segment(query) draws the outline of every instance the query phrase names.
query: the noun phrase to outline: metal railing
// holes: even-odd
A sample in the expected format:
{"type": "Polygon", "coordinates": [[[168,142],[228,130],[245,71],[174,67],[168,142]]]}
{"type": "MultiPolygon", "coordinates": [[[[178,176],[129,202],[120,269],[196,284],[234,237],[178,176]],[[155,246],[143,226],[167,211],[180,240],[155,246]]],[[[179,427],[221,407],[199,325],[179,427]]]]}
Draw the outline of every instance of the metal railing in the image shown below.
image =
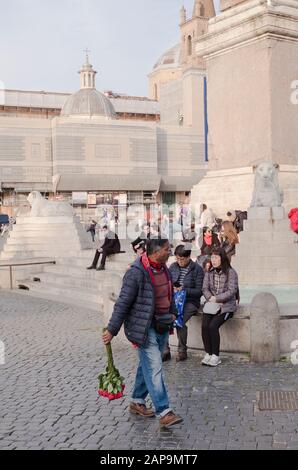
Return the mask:
{"type": "Polygon", "coordinates": [[[18,263],[14,263],[4,264],[0,264],[0,268],[5,267],[9,267],[10,279],[10,289],[13,290],[13,278],[12,274],[13,274],[12,268],[15,267],[23,266],[40,265],[52,264],[56,264],[56,261],[41,261],[39,262],[18,263]]]}

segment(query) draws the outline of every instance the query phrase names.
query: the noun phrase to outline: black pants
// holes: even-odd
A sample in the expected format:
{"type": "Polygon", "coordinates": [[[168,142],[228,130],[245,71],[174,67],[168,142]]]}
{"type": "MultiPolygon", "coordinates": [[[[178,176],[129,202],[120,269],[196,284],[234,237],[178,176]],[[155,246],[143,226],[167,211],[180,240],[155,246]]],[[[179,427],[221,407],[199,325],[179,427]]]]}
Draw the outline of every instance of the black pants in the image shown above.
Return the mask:
{"type": "Polygon", "coordinates": [[[113,249],[103,248],[101,252],[97,250],[96,251],[94,259],[92,264],[93,268],[96,268],[100,257],[102,254],[101,265],[103,268],[105,265],[106,260],[107,256],[109,256],[118,252],[113,249]]]}
{"type": "Polygon", "coordinates": [[[219,330],[222,325],[229,319],[233,317],[233,313],[220,313],[216,315],[203,314],[202,325],[202,337],[205,350],[209,355],[214,355],[219,356],[220,346],[220,337],[219,330]]]}
{"type": "MultiPolygon", "coordinates": [[[[190,318],[198,312],[198,308],[194,304],[190,302],[186,302],[184,309],[183,326],[182,328],[176,328],[178,340],[178,353],[186,353],[187,351],[187,343],[188,329],[186,325],[190,318]]],[[[164,351],[164,354],[170,352],[170,348],[169,343],[168,341],[164,351]]]]}
{"type": "Polygon", "coordinates": [[[178,340],[178,353],[186,353],[187,351],[187,343],[188,329],[186,324],[193,315],[197,314],[198,310],[198,307],[197,307],[193,304],[191,302],[187,302],[185,305],[184,310],[184,316],[183,327],[181,328],[176,328],[178,340]]]}

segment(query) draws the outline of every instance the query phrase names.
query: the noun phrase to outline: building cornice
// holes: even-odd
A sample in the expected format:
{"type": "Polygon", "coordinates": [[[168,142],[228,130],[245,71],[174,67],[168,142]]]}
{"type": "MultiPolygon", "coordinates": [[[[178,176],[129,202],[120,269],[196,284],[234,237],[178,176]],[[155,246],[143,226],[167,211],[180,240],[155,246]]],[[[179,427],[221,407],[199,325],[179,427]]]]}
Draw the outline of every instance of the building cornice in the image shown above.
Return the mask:
{"type": "Polygon", "coordinates": [[[266,37],[294,41],[298,41],[298,3],[291,0],[272,0],[272,6],[267,5],[267,0],[252,0],[239,5],[224,12],[217,17],[209,21],[208,33],[197,42],[195,51],[199,57],[209,58],[216,54],[223,53],[235,47],[240,47],[244,44],[250,41],[254,41],[266,37]]]}

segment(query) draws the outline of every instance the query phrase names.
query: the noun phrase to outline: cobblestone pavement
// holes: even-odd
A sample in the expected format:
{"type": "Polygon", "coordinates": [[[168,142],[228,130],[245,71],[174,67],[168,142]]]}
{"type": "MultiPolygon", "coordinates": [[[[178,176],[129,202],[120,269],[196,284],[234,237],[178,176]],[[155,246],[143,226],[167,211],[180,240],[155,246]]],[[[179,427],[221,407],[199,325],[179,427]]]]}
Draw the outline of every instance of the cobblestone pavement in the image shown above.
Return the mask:
{"type": "Polygon", "coordinates": [[[298,390],[298,368],[288,363],[281,363],[276,366],[258,366],[249,364],[247,359],[224,357],[223,365],[214,369],[200,366],[198,355],[191,355],[187,363],[177,363],[173,360],[165,365],[166,379],[174,408],[184,419],[183,423],[168,430],[160,430],[156,418],[147,420],[128,413],[129,395],[133,381],[136,362],[136,352],[127,345],[123,345],[115,338],[113,346],[116,363],[126,380],[127,395],[122,399],[109,403],[104,399],[97,397],[97,375],[105,368],[105,350],[100,340],[101,334],[100,314],[87,310],[45,300],[36,299],[19,294],[0,291],[0,340],[4,341],[6,348],[6,365],[0,365],[0,449],[188,449],[298,449],[298,412],[259,412],[256,406],[256,392],[262,390],[298,390]]]}

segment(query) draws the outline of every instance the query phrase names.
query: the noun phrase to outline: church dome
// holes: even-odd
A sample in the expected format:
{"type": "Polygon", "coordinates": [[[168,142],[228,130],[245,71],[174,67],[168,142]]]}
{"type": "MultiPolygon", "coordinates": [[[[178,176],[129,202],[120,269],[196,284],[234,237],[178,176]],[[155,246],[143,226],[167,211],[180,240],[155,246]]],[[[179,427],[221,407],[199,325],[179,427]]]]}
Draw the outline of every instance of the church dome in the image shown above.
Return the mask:
{"type": "Polygon", "coordinates": [[[62,109],[61,115],[66,116],[76,115],[95,116],[101,116],[109,118],[115,118],[116,114],[113,106],[109,99],[103,94],[99,92],[93,88],[82,88],[76,93],[70,96],[65,103],[62,109]]]}
{"type": "Polygon", "coordinates": [[[161,70],[159,69],[175,68],[179,68],[180,66],[181,47],[180,43],[165,52],[159,59],[155,65],[154,67],[154,71],[161,70]]]}

